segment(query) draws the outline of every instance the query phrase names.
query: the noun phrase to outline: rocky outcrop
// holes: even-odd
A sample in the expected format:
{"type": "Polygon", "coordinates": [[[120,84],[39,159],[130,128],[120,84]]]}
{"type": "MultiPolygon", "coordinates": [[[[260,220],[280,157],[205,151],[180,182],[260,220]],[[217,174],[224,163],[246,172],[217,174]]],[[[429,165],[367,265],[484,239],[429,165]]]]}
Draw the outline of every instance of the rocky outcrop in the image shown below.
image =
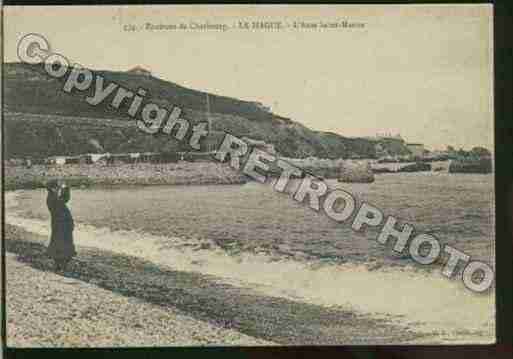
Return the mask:
{"type": "Polygon", "coordinates": [[[371,183],[375,181],[374,173],[369,162],[361,162],[345,161],[340,168],[340,171],[338,179],[339,182],[354,183],[371,183]]]}
{"type": "Polygon", "coordinates": [[[418,172],[431,171],[432,166],[428,163],[421,162],[417,162],[417,163],[412,164],[399,168],[397,172],[418,172]]]}

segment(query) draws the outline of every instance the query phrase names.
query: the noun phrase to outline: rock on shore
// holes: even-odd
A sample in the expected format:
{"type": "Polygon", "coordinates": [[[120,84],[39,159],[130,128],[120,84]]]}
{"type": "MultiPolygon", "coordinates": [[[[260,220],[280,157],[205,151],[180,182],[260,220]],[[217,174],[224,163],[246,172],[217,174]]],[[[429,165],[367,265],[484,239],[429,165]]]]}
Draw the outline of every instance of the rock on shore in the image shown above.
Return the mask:
{"type": "Polygon", "coordinates": [[[399,168],[397,172],[420,172],[431,171],[432,167],[430,163],[418,162],[416,162],[416,163],[404,166],[404,167],[399,168]]]}
{"type": "Polygon", "coordinates": [[[336,178],[341,182],[352,182],[369,183],[374,182],[374,175],[371,167],[369,161],[355,161],[339,159],[324,159],[320,158],[310,157],[305,159],[301,159],[281,158],[288,162],[303,169],[308,172],[323,178],[336,178]]]}
{"type": "Polygon", "coordinates": [[[354,183],[370,183],[374,182],[375,178],[370,163],[366,162],[359,162],[345,161],[340,168],[340,171],[338,179],[339,182],[354,183]]]}

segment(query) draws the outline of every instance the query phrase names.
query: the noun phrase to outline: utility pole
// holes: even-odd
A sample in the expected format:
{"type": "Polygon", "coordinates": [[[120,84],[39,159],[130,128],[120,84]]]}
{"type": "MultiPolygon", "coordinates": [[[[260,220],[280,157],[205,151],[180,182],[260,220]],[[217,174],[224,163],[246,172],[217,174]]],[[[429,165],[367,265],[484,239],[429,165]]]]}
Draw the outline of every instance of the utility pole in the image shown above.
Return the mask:
{"type": "Polygon", "coordinates": [[[207,141],[207,152],[210,152],[211,150],[210,142],[209,139],[211,132],[212,127],[211,125],[210,106],[209,94],[207,92],[206,94],[206,108],[207,112],[208,130],[208,134],[206,139],[207,141]]]}

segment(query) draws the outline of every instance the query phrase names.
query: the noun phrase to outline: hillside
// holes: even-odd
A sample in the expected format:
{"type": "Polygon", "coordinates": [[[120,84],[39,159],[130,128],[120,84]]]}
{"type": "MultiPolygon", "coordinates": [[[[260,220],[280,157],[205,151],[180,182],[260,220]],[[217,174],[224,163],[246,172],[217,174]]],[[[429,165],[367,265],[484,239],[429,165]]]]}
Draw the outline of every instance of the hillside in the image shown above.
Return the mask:
{"type": "MultiPolygon", "coordinates": [[[[40,157],[61,154],[75,154],[102,150],[111,152],[144,151],[174,151],[182,147],[167,136],[150,136],[137,130],[132,121],[126,114],[127,106],[115,110],[109,106],[113,94],[101,106],[91,106],[83,99],[92,94],[93,85],[88,93],[70,95],[62,91],[62,82],[47,76],[40,67],[17,63],[4,64],[4,86],[6,145],[6,158],[29,156],[40,157]]],[[[376,156],[375,143],[364,139],[347,138],[337,134],[314,131],[292,120],[266,111],[252,102],[211,94],[210,99],[211,116],[214,130],[228,132],[237,136],[246,136],[272,143],[280,154],[287,157],[302,158],[312,156],[323,158],[344,158],[355,156],[371,158],[376,156]]],[[[206,119],[206,99],[205,92],[189,89],[171,82],[152,77],[123,72],[95,71],[109,81],[114,81],[132,90],[143,88],[149,90],[145,100],[152,100],[162,106],[170,108],[175,105],[182,107],[184,117],[195,122],[206,119]]],[[[389,147],[391,154],[403,152],[404,148],[389,147]]]]}

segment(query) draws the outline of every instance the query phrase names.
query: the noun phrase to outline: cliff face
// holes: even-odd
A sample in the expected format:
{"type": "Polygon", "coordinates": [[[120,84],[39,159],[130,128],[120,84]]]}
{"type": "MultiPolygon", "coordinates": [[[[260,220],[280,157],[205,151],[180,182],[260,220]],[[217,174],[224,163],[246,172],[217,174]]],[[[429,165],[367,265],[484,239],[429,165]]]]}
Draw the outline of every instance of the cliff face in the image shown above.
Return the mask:
{"type": "MultiPolygon", "coordinates": [[[[6,158],[30,156],[37,157],[95,152],[99,147],[91,148],[91,143],[97,143],[107,152],[150,151],[175,151],[182,146],[166,136],[150,136],[137,130],[132,120],[125,116],[128,105],[117,110],[110,107],[111,96],[100,106],[91,106],[83,99],[92,94],[94,85],[90,90],[80,94],[68,94],[62,91],[62,83],[45,75],[40,68],[24,64],[13,63],[4,65],[4,99],[6,107],[5,121],[6,139],[6,158]]],[[[245,136],[273,144],[277,152],[284,156],[299,158],[314,156],[320,158],[345,158],[353,156],[372,158],[376,156],[375,144],[369,140],[348,138],[332,133],[314,131],[296,122],[272,113],[253,102],[215,95],[209,95],[213,130],[227,132],[239,137],[245,136]]],[[[206,121],[206,93],[198,91],[152,77],[123,72],[95,71],[105,77],[106,83],[113,81],[135,91],[140,87],[148,90],[147,101],[151,100],[165,107],[181,106],[184,117],[194,122],[206,121]]]]}

